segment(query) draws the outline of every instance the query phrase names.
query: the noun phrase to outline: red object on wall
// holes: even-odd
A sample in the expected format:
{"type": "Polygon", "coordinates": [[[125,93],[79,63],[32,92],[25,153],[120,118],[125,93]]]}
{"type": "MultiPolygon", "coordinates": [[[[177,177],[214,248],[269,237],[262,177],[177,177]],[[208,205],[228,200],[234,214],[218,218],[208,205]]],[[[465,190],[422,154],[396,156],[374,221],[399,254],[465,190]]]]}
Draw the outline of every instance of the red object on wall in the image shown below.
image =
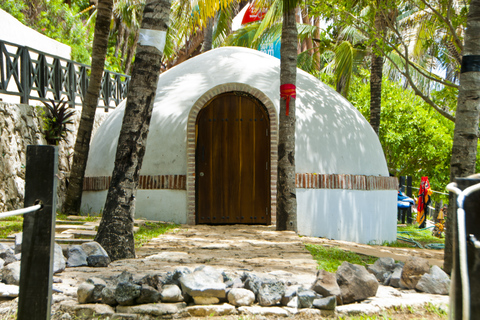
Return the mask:
{"type": "Polygon", "coordinates": [[[245,24],[252,22],[258,21],[263,19],[265,15],[268,10],[267,8],[261,8],[263,9],[256,8],[255,1],[251,3],[250,3],[243,17],[242,21],[242,25],[245,24]]]}
{"type": "Polygon", "coordinates": [[[286,100],[286,116],[290,115],[289,114],[289,103],[291,98],[296,98],[296,86],[293,84],[284,84],[280,86],[280,95],[282,99],[286,100]]]}

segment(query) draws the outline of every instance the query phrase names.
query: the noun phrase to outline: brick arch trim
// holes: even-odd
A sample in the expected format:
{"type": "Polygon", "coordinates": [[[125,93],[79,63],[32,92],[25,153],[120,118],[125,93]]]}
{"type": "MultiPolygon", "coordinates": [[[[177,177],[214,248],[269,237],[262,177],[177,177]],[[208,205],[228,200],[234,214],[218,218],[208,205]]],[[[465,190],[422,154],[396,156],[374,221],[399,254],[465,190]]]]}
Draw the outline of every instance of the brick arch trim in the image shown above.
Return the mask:
{"type": "Polygon", "coordinates": [[[274,103],[261,91],[244,83],[228,83],[219,85],[205,92],[193,105],[188,116],[187,129],[187,174],[186,179],[187,201],[187,224],[195,225],[195,134],[196,136],[195,128],[197,117],[201,109],[213,98],[221,94],[234,91],[248,93],[260,101],[266,109],[269,116],[270,124],[270,169],[271,219],[271,224],[276,225],[276,197],[277,191],[276,186],[277,182],[278,148],[278,127],[277,114],[274,103]]]}

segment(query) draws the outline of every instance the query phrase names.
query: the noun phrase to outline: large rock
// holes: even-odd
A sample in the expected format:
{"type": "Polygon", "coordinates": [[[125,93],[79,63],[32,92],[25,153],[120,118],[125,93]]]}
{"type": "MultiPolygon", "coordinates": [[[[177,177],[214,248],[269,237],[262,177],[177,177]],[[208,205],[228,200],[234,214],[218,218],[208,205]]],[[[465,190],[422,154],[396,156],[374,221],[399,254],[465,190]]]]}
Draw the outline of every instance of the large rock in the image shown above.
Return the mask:
{"type": "Polygon", "coordinates": [[[111,261],[109,257],[104,255],[91,255],[87,257],[87,262],[88,266],[93,267],[108,267],[111,261]]]}
{"type": "Polygon", "coordinates": [[[4,266],[5,266],[11,263],[18,261],[17,257],[15,256],[15,252],[9,246],[1,251],[0,252],[0,258],[4,260],[4,266]]]}
{"type": "Polygon", "coordinates": [[[311,290],[305,290],[300,288],[297,292],[298,301],[300,306],[300,308],[311,308],[313,305],[314,300],[321,297],[315,291],[311,290]]]}
{"type": "Polygon", "coordinates": [[[311,289],[319,294],[324,297],[333,296],[337,297],[337,303],[342,305],[341,295],[341,291],[337,281],[336,275],[327,271],[323,270],[318,270],[315,281],[311,288],[311,289]]]}
{"type": "Polygon", "coordinates": [[[437,294],[448,295],[450,287],[450,279],[448,275],[438,266],[435,265],[431,268],[430,272],[423,275],[418,282],[415,288],[420,291],[433,294],[437,294]]]}
{"type": "Polygon", "coordinates": [[[374,274],[377,279],[380,283],[384,284],[385,280],[389,278],[393,271],[396,265],[394,259],[390,257],[382,257],[378,259],[377,259],[374,264],[370,265],[367,266],[367,270],[371,273],[374,274]]]}
{"type": "Polygon", "coordinates": [[[134,304],[136,299],[140,297],[141,291],[141,286],[133,283],[127,282],[122,282],[117,285],[117,286],[115,290],[115,299],[118,303],[119,305],[124,306],[130,306],[134,304]]]}
{"type": "Polygon", "coordinates": [[[82,304],[86,303],[90,303],[99,302],[102,298],[102,292],[106,286],[106,282],[102,279],[93,277],[87,280],[78,286],[77,292],[77,296],[78,302],[82,304]]]}
{"type": "Polygon", "coordinates": [[[87,255],[83,249],[81,245],[72,245],[68,247],[67,252],[67,261],[66,263],[68,267],[72,267],[87,266],[87,255]]]}
{"type": "Polygon", "coordinates": [[[242,288],[232,288],[228,293],[228,299],[229,303],[235,306],[248,306],[252,305],[255,301],[255,295],[252,291],[242,288]]]}
{"type": "Polygon", "coordinates": [[[389,285],[396,288],[400,288],[401,277],[403,268],[402,266],[397,266],[393,271],[389,279],[388,284],[389,285]]]}
{"type": "Polygon", "coordinates": [[[265,279],[261,284],[258,290],[256,297],[258,302],[260,306],[271,306],[279,304],[286,290],[286,286],[283,282],[279,280],[269,279],[265,279]]]}
{"type": "Polygon", "coordinates": [[[116,306],[118,303],[115,298],[115,287],[107,285],[102,291],[101,294],[101,299],[102,303],[107,304],[111,306],[116,306]]]}
{"type": "Polygon", "coordinates": [[[176,285],[174,284],[168,284],[163,286],[163,288],[161,292],[161,300],[164,302],[180,302],[184,301],[184,297],[183,297],[181,289],[176,285]]]}
{"type": "Polygon", "coordinates": [[[20,281],[20,268],[21,262],[19,261],[15,261],[3,267],[2,272],[3,283],[14,285],[19,285],[20,281]]]}
{"type": "Polygon", "coordinates": [[[335,310],[336,306],[337,305],[335,296],[328,296],[330,297],[318,298],[313,301],[313,307],[323,310],[335,310]]]}
{"type": "Polygon", "coordinates": [[[54,254],[53,269],[53,273],[59,273],[65,270],[66,266],[66,262],[65,257],[64,257],[62,248],[59,244],[55,243],[54,246],[54,254]]]}
{"type": "Polygon", "coordinates": [[[400,285],[405,288],[410,289],[415,289],[418,282],[422,276],[430,271],[430,266],[428,260],[421,258],[412,256],[407,259],[403,268],[401,276],[400,285]]]}
{"type": "Polygon", "coordinates": [[[300,286],[298,285],[294,285],[296,286],[290,286],[286,287],[286,290],[281,300],[281,305],[286,306],[290,306],[295,308],[299,307],[298,303],[297,292],[300,286]],[[295,300],[295,302],[291,301],[295,300]]]}
{"type": "Polygon", "coordinates": [[[337,270],[336,276],[340,289],[343,303],[346,304],[367,299],[367,298],[375,296],[379,286],[379,284],[375,276],[369,273],[364,266],[356,265],[345,261],[337,270]]]}
{"type": "Polygon", "coordinates": [[[223,280],[223,276],[221,272],[212,267],[208,266],[202,266],[195,269],[193,273],[189,274],[183,274],[179,279],[183,292],[193,297],[211,297],[222,298],[222,299],[226,297],[226,286],[223,280]]]}
{"type": "Polygon", "coordinates": [[[110,263],[110,259],[107,253],[99,243],[94,241],[90,241],[92,242],[87,242],[82,244],[81,246],[87,256],[87,265],[94,267],[106,267],[110,263]]]}
{"type": "Polygon", "coordinates": [[[154,288],[150,286],[146,285],[141,285],[140,296],[136,299],[136,303],[139,304],[144,304],[155,303],[159,302],[161,297],[160,292],[159,292],[154,288]]]}

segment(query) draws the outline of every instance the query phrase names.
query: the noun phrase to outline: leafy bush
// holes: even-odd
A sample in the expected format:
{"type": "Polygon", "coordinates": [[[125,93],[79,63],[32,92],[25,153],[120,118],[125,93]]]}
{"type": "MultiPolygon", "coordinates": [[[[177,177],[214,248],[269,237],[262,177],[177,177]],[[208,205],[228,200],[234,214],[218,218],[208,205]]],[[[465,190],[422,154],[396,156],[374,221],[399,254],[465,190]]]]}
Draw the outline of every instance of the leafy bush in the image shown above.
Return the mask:
{"type": "Polygon", "coordinates": [[[67,132],[72,131],[67,128],[67,124],[73,124],[72,118],[75,113],[74,110],[69,111],[67,102],[62,99],[59,103],[55,103],[52,99],[50,104],[43,102],[47,108],[47,112],[43,115],[44,127],[44,133],[48,144],[54,145],[58,145],[59,141],[63,140],[66,136],[67,132]]]}

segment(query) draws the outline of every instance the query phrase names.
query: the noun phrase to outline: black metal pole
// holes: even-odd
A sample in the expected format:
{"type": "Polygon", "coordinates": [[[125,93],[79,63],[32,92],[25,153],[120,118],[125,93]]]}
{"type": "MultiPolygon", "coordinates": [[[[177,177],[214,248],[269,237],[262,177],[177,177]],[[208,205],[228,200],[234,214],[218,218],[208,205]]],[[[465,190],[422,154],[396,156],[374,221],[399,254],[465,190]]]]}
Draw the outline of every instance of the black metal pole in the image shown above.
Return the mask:
{"type": "MultiPolygon", "coordinates": [[[[467,241],[467,261],[470,292],[470,319],[480,319],[480,259],[478,249],[476,249],[473,243],[467,241]]],[[[457,223],[456,215],[449,220],[454,221],[453,236],[453,269],[452,273],[453,287],[453,298],[452,300],[454,305],[449,307],[452,313],[453,311],[454,319],[462,319],[462,288],[460,279],[460,262],[457,223]]],[[[473,235],[480,240],[480,191],[476,191],[465,198],[463,207],[465,211],[465,225],[467,238],[473,235]]],[[[466,188],[480,183],[480,178],[456,178],[457,187],[461,190],[465,190],[466,188]]],[[[455,214],[458,207],[456,202],[448,204],[454,207],[455,214]]]]}
{"type": "Polygon", "coordinates": [[[56,211],[56,192],[57,180],[56,176],[58,165],[58,149],[54,146],[27,146],[25,185],[25,207],[31,206],[39,202],[43,205],[42,209],[25,215],[23,225],[23,236],[19,296],[17,320],[40,320],[51,319],[51,305],[53,270],[54,236],[56,211]]]}

